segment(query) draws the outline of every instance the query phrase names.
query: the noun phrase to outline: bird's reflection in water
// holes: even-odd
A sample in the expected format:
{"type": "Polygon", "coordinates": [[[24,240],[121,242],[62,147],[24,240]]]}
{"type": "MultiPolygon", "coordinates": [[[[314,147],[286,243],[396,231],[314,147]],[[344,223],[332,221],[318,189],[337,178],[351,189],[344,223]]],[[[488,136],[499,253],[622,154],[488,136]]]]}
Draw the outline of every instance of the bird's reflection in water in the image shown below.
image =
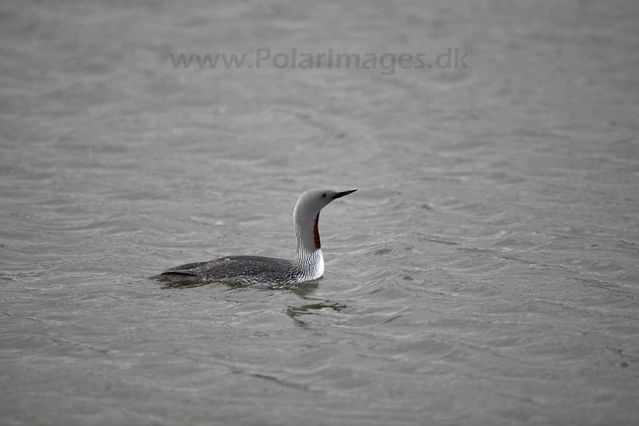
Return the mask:
{"type": "Polygon", "coordinates": [[[316,311],[324,309],[331,309],[338,312],[347,307],[346,305],[336,302],[332,302],[328,300],[316,299],[312,299],[318,302],[296,306],[289,306],[286,311],[286,314],[297,324],[303,327],[307,327],[308,323],[303,320],[303,317],[307,315],[316,315],[316,311]]]}
{"type": "Polygon", "coordinates": [[[166,283],[160,288],[165,289],[184,289],[195,288],[207,285],[222,285],[230,289],[247,289],[252,288],[256,290],[268,291],[277,290],[285,291],[294,294],[304,301],[311,302],[296,306],[287,306],[285,313],[289,317],[297,324],[303,327],[309,326],[303,319],[306,315],[317,315],[317,311],[324,309],[331,309],[338,312],[347,307],[346,305],[328,300],[310,297],[319,287],[318,280],[298,284],[288,285],[258,286],[260,287],[241,285],[243,284],[232,284],[216,282],[210,282],[197,280],[174,283],[166,283]]]}
{"type": "Polygon", "coordinates": [[[170,282],[164,282],[160,289],[183,289],[194,288],[212,284],[212,283],[206,281],[200,280],[195,280],[191,281],[187,281],[175,282],[176,283],[170,282]]]}
{"type": "Polygon", "coordinates": [[[310,297],[311,295],[319,286],[317,281],[310,281],[312,282],[303,283],[288,287],[287,290],[304,300],[313,302],[297,306],[288,306],[286,310],[286,315],[290,317],[295,323],[303,327],[307,327],[309,325],[302,319],[308,315],[316,315],[318,310],[327,309],[331,309],[338,312],[347,307],[346,305],[328,300],[310,297]]]}

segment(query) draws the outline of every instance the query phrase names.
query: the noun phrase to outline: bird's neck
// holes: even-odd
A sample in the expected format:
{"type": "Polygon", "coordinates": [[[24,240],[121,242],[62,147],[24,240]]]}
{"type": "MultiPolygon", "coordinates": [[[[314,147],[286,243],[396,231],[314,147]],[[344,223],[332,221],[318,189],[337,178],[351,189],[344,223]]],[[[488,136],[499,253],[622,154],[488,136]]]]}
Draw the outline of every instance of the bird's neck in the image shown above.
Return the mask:
{"type": "Polygon", "coordinates": [[[296,209],[295,216],[295,224],[297,240],[297,262],[306,269],[314,271],[315,278],[319,278],[323,273],[323,266],[324,264],[318,227],[319,213],[312,215],[304,214],[296,209]]]}
{"type": "Polygon", "coordinates": [[[314,215],[302,214],[303,212],[295,211],[295,224],[297,240],[297,247],[298,255],[309,255],[321,249],[321,244],[318,227],[319,213],[314,215]]]}

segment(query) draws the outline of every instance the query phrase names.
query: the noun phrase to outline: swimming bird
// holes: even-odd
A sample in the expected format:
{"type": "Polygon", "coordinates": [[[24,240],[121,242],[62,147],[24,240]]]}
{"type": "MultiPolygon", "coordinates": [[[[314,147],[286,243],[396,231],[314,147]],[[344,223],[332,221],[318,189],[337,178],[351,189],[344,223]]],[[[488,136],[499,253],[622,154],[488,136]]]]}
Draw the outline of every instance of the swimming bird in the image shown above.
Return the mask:
{"type": "Polygon", "coordinates": [[[152,278],[174,283],[193,281],[220,282],[234,284],[254,285],[259,284],[266,285],[273,284],[278,285],[299,283],[320,278],[324,272],[324,262],[321,246],[318,224],[320,211],[326,206],[335,200],[357,191],[357,189],[341,192],[319,189],[312,189],[304,192],[297,201],[294,211],[294,221],[297,240],[297,255],[293,260],[258,256],[226,256],[209,261],[186,264],[167,270],[152,278]]]}

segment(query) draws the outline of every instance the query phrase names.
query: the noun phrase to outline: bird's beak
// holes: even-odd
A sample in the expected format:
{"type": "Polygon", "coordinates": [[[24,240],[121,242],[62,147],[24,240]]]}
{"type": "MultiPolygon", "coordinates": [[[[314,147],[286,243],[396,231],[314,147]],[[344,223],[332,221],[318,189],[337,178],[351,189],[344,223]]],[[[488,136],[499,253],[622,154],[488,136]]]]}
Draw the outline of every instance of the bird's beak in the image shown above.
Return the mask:
{"type": "Polygon", "coordinates": [[[333,199],[336,199],[345,196],[354,192],[358,190],[357,189],[353,189],[355,190],[352,190],[340,192],[333,196],[333,199]]]}

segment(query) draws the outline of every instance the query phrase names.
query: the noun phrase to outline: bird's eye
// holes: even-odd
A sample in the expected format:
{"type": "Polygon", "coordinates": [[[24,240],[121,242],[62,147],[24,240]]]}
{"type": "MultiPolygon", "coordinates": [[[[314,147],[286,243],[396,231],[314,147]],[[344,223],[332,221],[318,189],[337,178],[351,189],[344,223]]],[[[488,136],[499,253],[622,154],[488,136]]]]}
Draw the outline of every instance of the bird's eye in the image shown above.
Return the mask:
{"type": "Polygon", "coordinates": [[[325,193],[323,193],[322,196],[324,198],[328,195],[325,193]]]}

